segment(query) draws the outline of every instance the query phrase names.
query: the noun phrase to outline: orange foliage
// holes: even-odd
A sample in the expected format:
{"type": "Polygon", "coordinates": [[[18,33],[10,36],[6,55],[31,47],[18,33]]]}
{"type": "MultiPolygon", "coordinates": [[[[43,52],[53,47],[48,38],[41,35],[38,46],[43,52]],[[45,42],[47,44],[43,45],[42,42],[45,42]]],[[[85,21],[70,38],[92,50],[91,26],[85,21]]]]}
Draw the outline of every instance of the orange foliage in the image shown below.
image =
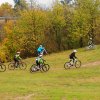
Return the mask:
{"type": "Polygon", "coordinates": [[[7,21],[7,22],[4,27],[5,32],[7,35],[11,34],[13,29],[14,23],[12,20],[11,20],[7,21]]]}
{"type": "Polygon", "coordinates": [[[0,16],[11,16],[13,13],[12,6],[11,5],[7,3],[3,3],[0,7],[0,16]]]}

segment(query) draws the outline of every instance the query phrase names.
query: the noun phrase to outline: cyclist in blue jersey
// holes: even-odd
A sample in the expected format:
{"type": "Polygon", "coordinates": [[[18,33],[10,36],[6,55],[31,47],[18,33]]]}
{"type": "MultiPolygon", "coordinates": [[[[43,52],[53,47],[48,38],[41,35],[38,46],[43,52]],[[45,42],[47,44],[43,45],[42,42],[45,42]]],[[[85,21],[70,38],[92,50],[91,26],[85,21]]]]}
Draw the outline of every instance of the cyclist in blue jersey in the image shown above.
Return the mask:
{"type": "Polygon", "coordinates": [[[47,52],[43,46],[41,45],[40,45],[37,50],[38,54],[39,55],[43,55],[44,51],[46,54],[47,52]]]}

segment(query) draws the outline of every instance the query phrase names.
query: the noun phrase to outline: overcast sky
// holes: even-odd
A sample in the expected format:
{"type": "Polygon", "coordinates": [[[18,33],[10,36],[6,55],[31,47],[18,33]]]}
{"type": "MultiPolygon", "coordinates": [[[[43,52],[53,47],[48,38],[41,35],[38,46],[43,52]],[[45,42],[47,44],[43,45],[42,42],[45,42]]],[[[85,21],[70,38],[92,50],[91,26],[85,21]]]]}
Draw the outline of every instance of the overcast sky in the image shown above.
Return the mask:
{"type": "MultiPolygon", "coordinates": [[[[52,1],[56,1],[54,0],[34,0],[43,6],[48,7],[54,2],[52,1]]],[[[14,5],[14,4],[13,0],[0,0],[0,5],[3,3],[7,2],[12,5],[14,5]]],[[[31,0],[25,0],[29,2],[31,0]]]]}

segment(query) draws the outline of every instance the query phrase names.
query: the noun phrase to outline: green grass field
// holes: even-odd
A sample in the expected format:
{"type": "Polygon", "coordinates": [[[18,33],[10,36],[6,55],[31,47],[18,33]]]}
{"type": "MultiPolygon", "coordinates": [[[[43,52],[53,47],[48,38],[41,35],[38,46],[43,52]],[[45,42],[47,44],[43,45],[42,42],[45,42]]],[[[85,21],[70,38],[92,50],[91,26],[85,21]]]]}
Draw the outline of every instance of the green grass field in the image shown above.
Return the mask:
{"type": "Polygon", "coordinates": [[[29,58],[24,60],[28,65],[27,69],[25,71],[23,70],[17,69],[13,71],[7,69],[6,72],[1,72],[0,75],[0,100],[100,100],[100,64],[96,63],[98,64],[93,65],[93,62],[99,62],[100,60],[100,45],[98,46],[97,46],[95,50],[94,50],[85,51],[85,49],[78,49],[78,53],[77,54],[78,58],[82,61],[82,65],[88,64],[87,65],[77,69],[74,67],[68,70],[65,70],[63,66],[66,61],[68,61],[68,57],[72,50],[60,52],[61,53],[56,53],[45,56],[44,58],[50,66],[51,67],[49,71],[45,73],[38,72],[34,73],[33,74],[29,72],[29,69],[32,64],[35,60],[35,58],[29,58]]]}

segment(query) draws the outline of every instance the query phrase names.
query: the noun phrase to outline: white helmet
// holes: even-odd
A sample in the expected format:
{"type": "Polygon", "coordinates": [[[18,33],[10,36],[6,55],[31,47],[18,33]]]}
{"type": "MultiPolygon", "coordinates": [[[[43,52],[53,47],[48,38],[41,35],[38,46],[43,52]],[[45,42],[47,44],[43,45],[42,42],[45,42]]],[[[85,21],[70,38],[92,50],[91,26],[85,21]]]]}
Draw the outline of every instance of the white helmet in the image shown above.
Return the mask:
{"type": "Polygon", "coordinates": [[[42,55],[39,55],[39,57],[42,57],[42,55]]]}
{"type": "Polygon", "coordinates": [[[77,52],[77,50],[73,50],[73,52],[77,52]]]}
{"type": "Polygon", "coordinates": [[[17,54],[20,54],[20,52],[17,52],[17,54]]]}

